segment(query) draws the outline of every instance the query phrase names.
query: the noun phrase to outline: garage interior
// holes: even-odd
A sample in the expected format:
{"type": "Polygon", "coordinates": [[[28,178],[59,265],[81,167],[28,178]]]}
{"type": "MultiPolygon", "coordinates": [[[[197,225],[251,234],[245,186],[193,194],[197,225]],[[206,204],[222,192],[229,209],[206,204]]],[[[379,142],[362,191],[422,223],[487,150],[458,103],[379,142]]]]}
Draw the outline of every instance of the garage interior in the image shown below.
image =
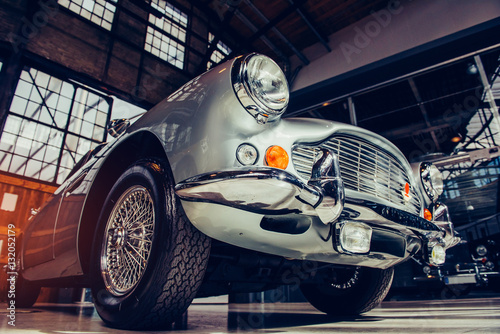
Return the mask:
{"type": "MultiPolygon", "coordinates": [[[[441,199],[450,209],[451,219],[463,240],[471,244],[479,241],[500,244],[500,116],[500,4],[494,0],[467,1],[427,0],[334,0],[194,0],[0,0],[0,247],[0,265],[7,264],[7,227],[10,223],[21,234],[32,209],[40,207],[66,178],[74,166],[89,150],[111,139],[106,132],[108,121],[119,118],[136,118],[193,78],[220,63],[242,54],[256,52],[271,56],[287,75],[291,93],[289,106],[283,117],[309,117],[349,123],[378,133],[393,142],[411,162],[432,161],[444,175],[445,189],[441,199]]],[[[66,323],[79,316],[90,317],[97,326],[87,295],[80,290],[45,288],[39,298],[38,305],[52,305],[41,312],[61,312],[66,323]],[[57,304],[72,305],[69,312],[57,310],[57,304]]],[[[234,303],[255,303],[251,311],[243,310],[243,314],[281,313],[281,308],[262,306],[276,301],[267,293],[231,296],[223,302],[225,312],[234,303]]],[[[414,277],[424,275],[418,264],[406,263],[395,278],[394,292],[414,290],[414,277]]],[[[206,317],[212,311],[203,308],[207,301],[201,301],[194,312],[198,329],[208,332],[227,329],[234,325],[234,319],[212,325],[206,317]]],[[[472,286],[472,292],[481,295],[482,307],[500,309],[500,300],[487,286],[472,286]]],[[[485,332],[500,328],[500,322],[483,309],[485,332]]],[[[301,296],[285,287],[279,302],[302,303],[301,296]]],[[[375,317],[391,317],[389,310],[401,306],[391,300],[375,317]]],[[[269,326],[244,328],[288,328],[287,322],[278,319],[269,326]]],[[[462,309],[442,301],[443,293],[434,298],[456,312],[462,309]]],[[[30,320],[46,324],[39,314],[29,314],[30,320]]],[[[105,327],[83,327],[85,331],[110,330],[105,327]]],[[[297,321],[297,326],[309,325],[309,321],[297,321]]],[[[324,317],[317,320],[324,324],[332,320],[324,317]]],[[[6,290],[2,276],[2,302],[6,290]]],[[[311,308],[302,312],[315,317],[311,308]]],[[[293,309],[294,317],[301,313],[301,309],[293,309]]],[[[494,267],[498,271],[500,261],[497,257],[494,267]]],[[[431,310],[432,306],[420,305],[422,309],[431,310]]]]}

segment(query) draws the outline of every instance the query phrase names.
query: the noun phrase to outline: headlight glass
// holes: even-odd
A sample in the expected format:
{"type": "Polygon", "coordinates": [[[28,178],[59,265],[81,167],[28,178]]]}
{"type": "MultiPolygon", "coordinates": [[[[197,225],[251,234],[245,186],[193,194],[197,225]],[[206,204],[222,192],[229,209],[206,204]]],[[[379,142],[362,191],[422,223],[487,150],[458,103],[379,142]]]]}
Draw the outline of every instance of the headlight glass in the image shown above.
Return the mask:
{"type": "Polygon", "coordinates": [[[443,188],[444,188],[442,175],[438,168],[434,165],[430,163],[422,163],[420,166],[420,174],[421,178],[425,191],[429,197],[432,201],[436,201],[443,192],[443,188]]]}
{"type": "Polygon", "coordinates": [[[488,251],[487,252],[487,248],[483,245],[478,245],[476,248],[476,252],[478,256],[482,257],[486,255],[488,251]]]}
{"type": "Polygon", "coordinates": [[[249,113],[256,118],[258,122],[262,123],[278,118],[285,110],[288,104],[289,96],[289,91],[287,81],[285,76],[278,65],[271,58],[258,54],[251,54],[236,62],[232,75],[234,89],[241,103],[249,113]]]}

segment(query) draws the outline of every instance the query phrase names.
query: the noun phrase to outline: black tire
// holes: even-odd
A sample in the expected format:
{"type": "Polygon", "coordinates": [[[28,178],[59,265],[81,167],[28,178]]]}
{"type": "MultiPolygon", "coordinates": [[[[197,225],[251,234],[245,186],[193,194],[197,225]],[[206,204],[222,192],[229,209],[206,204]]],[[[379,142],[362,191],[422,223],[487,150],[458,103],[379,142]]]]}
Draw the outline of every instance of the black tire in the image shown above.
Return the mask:
{"type": "MultiPolygon", "coordinates": [[[[33,306],[38,298],[41,288],[37,285],[24,279],[20,273],[16,279],[15,286],[15,295],[13,299],[17,308],[29,308],[33,306]]],[[[10,306],[10,299],[9,301],[8,301],[10,306]]]]}
{"type": "Polygon", "coordinates": [[[331,281],[318,284],[302,284],[300,287],[303,294],[310,303],[318,310],[333,316],[352,316],[367,312],[374,308],[381,303],[387,294],[391,286],[394,273],[393,267],[386,270],[361,267],[343,270],[336,270],[331,281]]]}
{"type": "Polygon", "coordinates": [[[185,312],[195,296],[201,284],[207,264],[210,250],[210,238],[200,232],[187,220],[180,204],[174,193],[170,170],[164,171],[159,163],[142,161],[128,168],[115,183],[107,197],[100,216],[93,247],[94,253],[92,257],[93,298],[97,312],[106,324],[112,327],[123,329],[166,329],[185,312]]]}

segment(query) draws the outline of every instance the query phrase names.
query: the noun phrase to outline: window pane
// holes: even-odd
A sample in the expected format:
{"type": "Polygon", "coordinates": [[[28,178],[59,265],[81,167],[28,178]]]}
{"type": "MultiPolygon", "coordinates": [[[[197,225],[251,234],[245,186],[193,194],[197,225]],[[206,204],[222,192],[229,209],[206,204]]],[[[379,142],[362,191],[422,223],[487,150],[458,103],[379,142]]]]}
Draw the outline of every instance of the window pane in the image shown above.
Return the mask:
{"type": "Polygon", "coordinates": [[[148,27],[146,37],[144,49],[177,67],[182,69],[184,65],[184,44],[180,44],[173,40],[175,37],[183,43],[186,42],[187,15],[176,8],[167,2],[162,0],[152,0],[151,6],[164,15],[160,18],[152,14],[149,15],[149,22],[153,25],[148,27]]]}
{"type": "Polygon", "coordinates": [[[0,170],[2,170],[7,171],[11,162],[12,156],[12,154],[10,154],[0,151],[0,170]]]}
{"type": "Polygon", "coordinates": [[[104,128],[106,124],[110,110],[110,100],[81,86],[67,82],[35,69],[26,68],[21,74],[8,114],[4,130],[0,139],[0,170],[51,182],[60,182],[74,165],[77,158],[82,156],[90,149],[103,141],[105,134],[104,128]],[[55,174],[59,167],[59,174],[55,174]]]}
{"type": "Polygon", "coordinates": [[[111,24],[113,20],[116,9],[115,3],[116,5],[117,0],[111,0],[107,1],[103,0],[58,0],[58,4],[78,14],[88,20],[108,30],[111,30],[111,24]]]}
{"type": "MultiPolygon", "coordinates": [[[[207,66],[207,70],[215,66],[213,65],[220,63],[225,57],[229,55],[232,51],[228,46],[221,41],[220,40],[217,44],[216,48],[212,53],[210,57],[210,61],[208,61],[207,66]]],[[[212,33],[209,33],[208,39],[210,47],[215,37],[212,33]]]]}

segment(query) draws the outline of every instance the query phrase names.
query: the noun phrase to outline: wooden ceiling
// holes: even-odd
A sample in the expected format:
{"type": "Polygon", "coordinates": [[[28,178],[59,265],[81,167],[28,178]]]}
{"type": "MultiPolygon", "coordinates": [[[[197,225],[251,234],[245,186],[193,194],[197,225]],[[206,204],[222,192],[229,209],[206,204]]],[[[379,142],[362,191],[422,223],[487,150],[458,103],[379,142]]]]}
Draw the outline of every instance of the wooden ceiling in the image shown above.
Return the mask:
{"type": "Polygon", "coordinates": [[[196,0],[198,4],[210,9],[220,27],[219,34],[216,38],[224,38],[230,41],[233,54],[254,51],[261,52],[281,61],[293,55],[297,55],[306,65],[309,61],[302,53],[303,49],[320,42],[329,52],[328,36],[367,16],[372,12],[388,6],[387,0],[258,0],[196,0]]]}

